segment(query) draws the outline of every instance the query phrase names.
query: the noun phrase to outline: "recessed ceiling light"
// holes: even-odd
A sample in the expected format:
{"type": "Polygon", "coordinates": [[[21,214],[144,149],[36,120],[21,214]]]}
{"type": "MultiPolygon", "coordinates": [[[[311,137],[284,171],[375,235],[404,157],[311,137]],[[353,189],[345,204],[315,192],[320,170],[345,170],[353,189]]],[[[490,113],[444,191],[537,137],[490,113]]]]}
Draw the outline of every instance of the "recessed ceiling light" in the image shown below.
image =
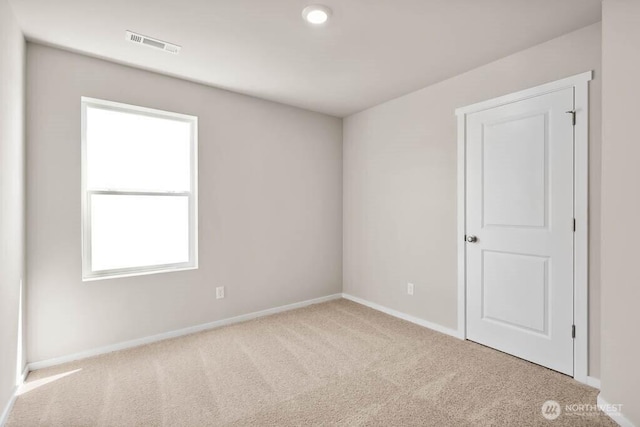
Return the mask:
{"type": "Polygon", "coordinates": [[[331,9],[326,6],[322,5],[312,5],[303,9],[302,16],[308,23],[316,25],[320,25],[326,23],[331,15],[331,9]]]}

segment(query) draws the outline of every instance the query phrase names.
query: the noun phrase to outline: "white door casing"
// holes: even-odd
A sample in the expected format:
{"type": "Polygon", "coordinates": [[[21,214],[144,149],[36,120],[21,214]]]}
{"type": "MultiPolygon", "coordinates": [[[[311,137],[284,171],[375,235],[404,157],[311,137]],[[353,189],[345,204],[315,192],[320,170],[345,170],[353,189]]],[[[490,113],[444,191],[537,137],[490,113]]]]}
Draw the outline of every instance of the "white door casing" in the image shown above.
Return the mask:
{"type": "Polygon", "coordinates": [[[457,110],[459,121],[459,300],[459,331],[462,336],[586,381],[587,293],[586,229],[587,135],[587,85],[592,76],[590,72],[457,110]],[[475,236],[478,240],[472,243],[463,241],[465,236],[475,236]],[[572,325],[576,325],[576,340],[572,336],[572,325]],[[574,217],[577,226],[574,234],[574,217]]]}

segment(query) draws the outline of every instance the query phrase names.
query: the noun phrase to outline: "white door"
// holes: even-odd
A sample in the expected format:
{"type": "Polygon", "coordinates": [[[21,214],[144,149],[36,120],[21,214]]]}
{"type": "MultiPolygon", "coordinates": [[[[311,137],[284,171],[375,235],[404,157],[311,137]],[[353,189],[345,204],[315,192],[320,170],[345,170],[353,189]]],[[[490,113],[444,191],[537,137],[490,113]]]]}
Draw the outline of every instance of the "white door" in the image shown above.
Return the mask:
{"type": "Polygon", "coordinates": [[[466,235],[467,338],[569,375],[573,375],[573,237],[574,137],[572,114],[566,114],[574,108],[574,88],[569,88],[467,115],[466,174],[466,235]]]}

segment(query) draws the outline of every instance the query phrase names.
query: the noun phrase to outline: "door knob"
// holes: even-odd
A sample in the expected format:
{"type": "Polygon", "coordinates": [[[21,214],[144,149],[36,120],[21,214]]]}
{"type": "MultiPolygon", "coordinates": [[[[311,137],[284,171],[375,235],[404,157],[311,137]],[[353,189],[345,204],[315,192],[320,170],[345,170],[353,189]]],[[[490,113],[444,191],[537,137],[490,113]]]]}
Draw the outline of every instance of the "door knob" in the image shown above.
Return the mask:
{"type": "Polygon", "coordinates": [[[470,243],[473,243],[477,242],[477,237],[472,235],[470,235],[466,237],[466,241],[470,243]]]}

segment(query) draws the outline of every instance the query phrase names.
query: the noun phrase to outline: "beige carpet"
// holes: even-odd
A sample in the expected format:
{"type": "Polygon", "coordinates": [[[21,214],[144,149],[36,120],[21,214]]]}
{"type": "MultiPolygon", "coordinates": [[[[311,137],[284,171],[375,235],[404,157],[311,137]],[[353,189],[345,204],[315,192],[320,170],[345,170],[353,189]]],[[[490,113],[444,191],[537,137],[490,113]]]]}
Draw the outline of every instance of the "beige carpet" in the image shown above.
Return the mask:
{"type": "Polygon", "coordinates": [[[542,416],[541,405],[550,398],[564,404],[595,404],[597,391],[558,373],[473,343],[459,340],[397,319],[346,300],[338,300],[247,322],[37,371],[30,374],[27,383],[10,416],[7,426],[202,426],[213,425],[262,426],[315,425],[444,426],[616,425],[602,413],[564,414],[550,422],[542,416]]]}

